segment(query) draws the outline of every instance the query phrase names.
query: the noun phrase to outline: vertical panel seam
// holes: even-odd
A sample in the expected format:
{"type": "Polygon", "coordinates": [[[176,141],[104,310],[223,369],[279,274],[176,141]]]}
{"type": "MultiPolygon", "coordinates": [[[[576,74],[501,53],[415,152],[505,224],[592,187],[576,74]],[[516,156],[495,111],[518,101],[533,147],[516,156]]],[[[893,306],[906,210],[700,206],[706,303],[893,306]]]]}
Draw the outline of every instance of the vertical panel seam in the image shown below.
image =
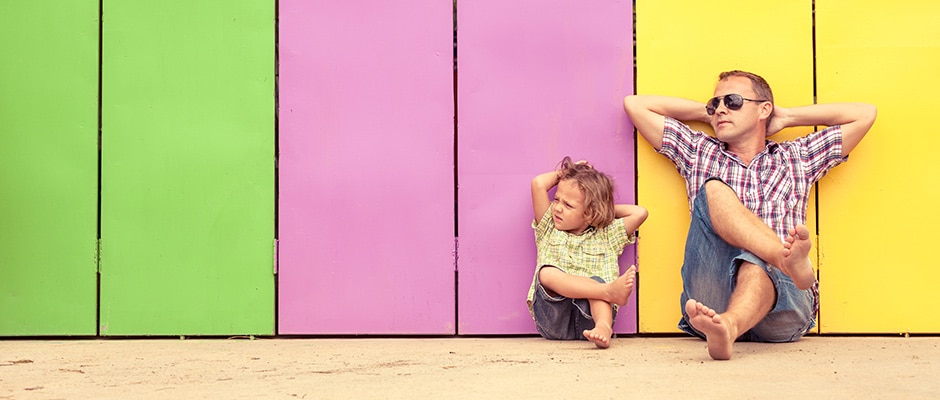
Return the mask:
{"type": "Polygon", "coordinates": [[[96,225],[95,257],[96,269],[95,277],[96,281],[95,333],[96,336],[100,336],[101,317],[100,313],[101,307],[101,260],[102,196],[102,110],[103,104],[102,100],[103,86],[103,0],[98,0],[98,55],[97,110],[97,202],[96,225]]]}
{"type": "MultiPolygon", "coordinates": [[[[633,66],[633,92],[630,94],[636,94],[638,89],[637,58],[637,31],[636,26],[637,16],[636,7],[637,1],[633,0],[631,12],[632,40],[632,50],[633,58],[632,62],[633,66]]],[[[634,202],[639,204],[639,185],[638,142],[637,130],[632,128],[633,150],[634,182],[634,202]]],[[[634,296],[636,304],[634,316],[636,333],[640,333],[640,306],[639,285],[636,285],[634,296]]],[[[639,227],[635,233],[637,240],[634,250],[635,256],[634,263],[639,265],[639,227]]]]}
{"type": "Polygon", "coordinates": [[[459,334],[459,281],[458,277],[459,273],[458,268],[459,250],[458,241],[459,237],[458,198],[459,187],[458,180],[458,90],[457,37],[458,30],[457,23],[457,0],[453,0],[452,16],[453,32],[453,140],[453,193],[454,215],[454,245],[453,249],[454,289],[454,326],[453,331],[455,335],[459,334]]]}
{"type": "Polygon", "coordinates": [[[279,0],[274,0],[274,72],[274,117],[273,121],[274,127],[274,171],[274,189],[274,203],[273,207],[274,211],[273,219],[274,225],[274,277],[273,281],[274,309],[274,328],[273,335],[279,335],[278,315],[279,305],[278,284],[279,278],[278,274],[279,264],[279,149],[280,151],[279,142],[279,0]]]}
{"type": "MultiPolygon", "coordinates": [[[[815,0],[813,0],[811,13],[812,49],[812,65],[813,87],[813,104],[818,104],[818,75],[817,66],[816,13],[815,0]]],[[[815,210],[816,226],[815,225],[816,241],[816,264],[817,266],[816,273],[817,285],[821,276],[820,272],[822,267],[822,259],[820,229],[821,222],[820,203],[820,188],[818,180],[816,183],[815,210]]],[[[821,304],[816,316],[818,323],[815,329],[817,333],[821,333],[821,323],[822,325],[821,310],[821,304]]],[[[813,129],[818,131],[818,125],[813,129]]],[[[817,297],[822,295],[817,292],[817,297]]],[[[817,299],[819,304],[821,299],[817,299]]]]}

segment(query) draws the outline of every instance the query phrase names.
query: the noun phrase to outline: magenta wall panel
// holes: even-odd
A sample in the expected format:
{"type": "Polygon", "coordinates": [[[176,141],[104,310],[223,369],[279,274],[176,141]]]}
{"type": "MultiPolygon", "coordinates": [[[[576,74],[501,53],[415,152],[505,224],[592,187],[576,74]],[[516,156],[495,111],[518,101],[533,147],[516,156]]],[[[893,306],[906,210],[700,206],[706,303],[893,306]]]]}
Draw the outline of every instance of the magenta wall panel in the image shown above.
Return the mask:
{"type": "MultiPolygon", "coordinates": [[[[587,160],[616,179],[618,202],[634,203],[635,195],[634,135],[622,108],[622,98],[633,91],[632,2],[607,0],[586,2],[567,0],[481,0],[458,3],[458,215],[459,257],[458,334],[520,334],[536,332],[524,300],[534,271],[535,256],[530,189],[531,177],[554,167],[565,155],[587,160]]],[[[618,316],[614,330],[621,333],[636,333],[635,295],[618,316]]],[[[635,247],[630,245],[621,260],[622,268],[636,261],[635,247]]]]}
{"type": "Polygon", "coordinates": [[[416,0],[404,2],[280,0],[279,5],[279,179],[278,334],[455,334],[454,219],[454,123],[452,2],[436,0],[416,0]]]}

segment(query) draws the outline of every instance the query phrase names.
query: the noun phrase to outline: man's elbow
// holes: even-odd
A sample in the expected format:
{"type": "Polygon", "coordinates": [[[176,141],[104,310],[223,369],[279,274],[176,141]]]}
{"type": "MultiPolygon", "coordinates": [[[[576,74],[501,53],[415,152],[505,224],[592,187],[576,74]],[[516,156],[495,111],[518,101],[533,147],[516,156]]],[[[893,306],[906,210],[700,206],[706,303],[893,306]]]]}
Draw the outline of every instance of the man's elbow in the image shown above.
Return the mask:
{"type": "Polygon", "coordinates": [[[866,103],[859,103],[859,113],[856,120],[856,124],[863,135],[867,133],[873,125],[877,116],[877,108],[875,105],[866,103]]]}
{"type": "Polygon", "coordinates": [[[874,104],[863,104],[863,111],[869,126],[873,124],[877,116],[877,108],[874,104]]]}
{"type": "Polygon", "coordinates": [[[624,102],[624,108],[627,113],[631,113],[631,111],[636,109],[637,105],[637,96],[635,95],[627,95],[624,99],[623,104],[624,102]]]}

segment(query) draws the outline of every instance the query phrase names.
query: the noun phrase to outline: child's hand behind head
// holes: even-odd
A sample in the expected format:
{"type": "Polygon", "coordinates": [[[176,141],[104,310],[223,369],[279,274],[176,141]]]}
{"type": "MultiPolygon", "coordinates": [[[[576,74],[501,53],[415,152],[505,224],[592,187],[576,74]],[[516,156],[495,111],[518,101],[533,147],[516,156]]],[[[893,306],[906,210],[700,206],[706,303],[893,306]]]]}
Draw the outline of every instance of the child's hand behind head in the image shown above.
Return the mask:
{"type": "Polygon", "coordinates": [[[575,161],[575,165],[585,165],[585,166],[593,168],[593,166],[586,160],[580,160],[576,162],[575,161]]]}
{"type": "Polygon", "coordinates": [[[594,170],[593,166],[586,160],[580,160],[576,162],[573,161],[570,156],[565,156],[558,166],[558,170],[564,174],[566,171],[577,170],[594,170]]]}

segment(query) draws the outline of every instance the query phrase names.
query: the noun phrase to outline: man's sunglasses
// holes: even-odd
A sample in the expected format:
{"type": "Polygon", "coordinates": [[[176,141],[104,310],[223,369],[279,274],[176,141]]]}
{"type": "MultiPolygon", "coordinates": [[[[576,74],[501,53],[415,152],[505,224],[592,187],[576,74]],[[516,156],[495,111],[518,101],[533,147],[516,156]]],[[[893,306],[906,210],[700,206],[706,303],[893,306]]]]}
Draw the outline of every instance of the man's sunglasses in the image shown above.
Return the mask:
{"type": "Polygon", "coordinates": [[[708,115],[713,115],[723,99],[724,105],[730,110],[740,110],[745,101],[760,102],[765,102],[770,100],[749,99],[745,98],[738,94],[726,94],[728,95],[711,98],[707,103],[705,107],[708,115]]]}

